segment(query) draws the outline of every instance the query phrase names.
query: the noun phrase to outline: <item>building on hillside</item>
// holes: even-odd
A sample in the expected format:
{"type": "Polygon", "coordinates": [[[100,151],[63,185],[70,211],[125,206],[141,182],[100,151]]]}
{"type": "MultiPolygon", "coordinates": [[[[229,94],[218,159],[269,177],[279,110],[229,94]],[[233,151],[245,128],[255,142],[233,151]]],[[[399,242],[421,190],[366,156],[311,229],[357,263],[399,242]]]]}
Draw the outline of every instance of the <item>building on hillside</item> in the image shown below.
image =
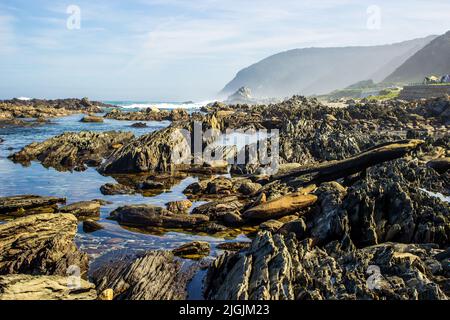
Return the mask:
{"type": "Polygon", "coordinates": [[[440,82],[443,83],[450,83],[450,74],[447,74],[442,77],[440,82]]]}
{"type": "Polygon", "coordinates": [[[434,76],[429,76],[425,77],[425,80],[424,78],[423,84],[435,84],[440,83],[440,78],[437,78],[439,77],[432,75],[434,76]]]}

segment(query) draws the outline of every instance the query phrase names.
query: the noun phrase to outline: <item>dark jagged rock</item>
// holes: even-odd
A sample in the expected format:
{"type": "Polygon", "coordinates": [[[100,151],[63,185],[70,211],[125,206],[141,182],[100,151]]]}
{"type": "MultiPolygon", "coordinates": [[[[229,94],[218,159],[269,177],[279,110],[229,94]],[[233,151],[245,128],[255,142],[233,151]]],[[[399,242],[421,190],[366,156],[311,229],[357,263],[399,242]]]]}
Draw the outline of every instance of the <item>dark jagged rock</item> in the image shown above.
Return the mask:
{"type": "Polygon", "coordinates": [[[123,252],[115,253],[112,257],[108,256],[102,259],[108,261],[99,266],[93,266],[92,277],[97,287],[97,291],[101,292],[107,289],[112,289],[114,293],[114,299],[119,300],[185,300],[187,297],[187,285],[197,269],[196,265],[184,267],[183,262],[175,258],[171,252],[161,251],[150,251],[146,253],[136,256],[123,252]]]}
{"type": "Polygon", "coordinates": [[[88,115],[90,116],[86,116],[81,119],[81,122],[88,123],[102,123],[104,122],[104,118],[103,117],[88,115]]]}
{"type": "Polygon", "coordinates": [[[75,266],[80,269],[81,275],[85,275],[88,265],[88,260],[87,255],[79,251],[73,240],[77,231],[77,219],[72,214],[40,214],[17,219],[11,222],[0,225],[0,250],[2,253],[0,256],[0,275],[19,273],[37,275],[54,275],[67,276],[67,271],[70,266],[75,266]]]}
{"type": "Polygon", "coordinates": [[[188,243],[181,246],[177,248],[172,250],[172,253],[176,256],[178,256],[187,259],[199,259],[203,257],[208,256],[210,252],[210,245],[208,242],[200,241],[196,241],[194,242],[188,243]]]}
{"type": "Polygon", "coordinates": [[[57,136],[40,143],[33,143],[25,147],[19,152],[12,154],[9,158],[16,162],[19,162],[26,165],[33,160],[38,160],[46,167],[52,167],[58,170],[64,171],[69,170],[86,170],[86,165],[93,166],[100,165],[103,158],[107,157],[116,149],[127,143],[133,138],[133,133],[110,131],[101,133],[95,132],[89,132],[67,133],[57,136]]]}
{"type": "Polygon", "coordinates": [[[313,246],[310,240],[298,241],[292,236],[272,235],[266,232],[258,235],[249,249],[238,253],[222,255],[213,262],[209,269],[205,286],[205,295],[207,299],[229,300],[247,299],[254,300],[298,300],[321,299],[403,299],[407,300],[414,299],[447,299],[450,292],[446,291],[444,278],[449,276],[442,268],[443,261],[439,261],[434,256],[440,252],[431,245],[414,245],[390,243],[358,249],[345,243],[332,242],[323,248],[313,246]]]}
{"type": "Polygon", "coordinates": [[[114,183],[108,183],[100,187],[100,190],[103,195],[117,195],[134,194],[136,190],[128,186],[118,183],[112,184],[114,183]]]}
{"type": "Polygon", "coordinates": [[[182,228],[193,228],[209,221],[208,217],[204,215],[194,214],[190,215],[182,214],[175,214],[163,208],[150,205],[134,205],[130,206],[125,206],[117,209],[111,213],[111,217],[120,223],[126,225],[141,227],[149,227],[182,228]]]}
{"type": "Polygon", "coordinates": [[[104,227],[99,223],[93,220],[86,220],[84,221],[83,222],[83,231],[87,233],[92,233],[104,229],[104,227]]]}
{"type": "Polygon", "coordinates": [[[132,123],[131,127],[136,128],[146,128],[148,127],[146,123],[138,122],[133,124],[132,123]]]}
{"type": "Polygon", "coordinates": [[[21,216],[42,213],[53,213],[57,211],[58,205],[66,202],[66,198],[48,197],[44,197],[32,195],[19,195],[21,196],[0,197],[0,214],[17,216],[21,216]]]}
{"type": "Polygon", "coordinates": [[[432,168],[439,173],[442,174],[446,173],[450,168],[450,157],[445,157],[447,158],[441,158],[429,161],[427,164],[428,167],[432,168]]]}

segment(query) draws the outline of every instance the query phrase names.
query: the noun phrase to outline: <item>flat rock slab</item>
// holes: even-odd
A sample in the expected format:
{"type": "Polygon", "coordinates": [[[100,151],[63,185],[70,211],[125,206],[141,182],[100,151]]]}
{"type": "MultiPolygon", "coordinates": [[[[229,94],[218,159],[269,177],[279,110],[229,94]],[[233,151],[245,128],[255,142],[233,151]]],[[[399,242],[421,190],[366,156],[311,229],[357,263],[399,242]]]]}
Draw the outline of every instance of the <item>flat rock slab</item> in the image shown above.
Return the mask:
{"type": "Polygon", "coordinates": [[[93,284],[81,279],[80,278],[75,287],[74,284],[69,282],[70,278],[62,276],[36,276],[19,274],[21,275],[14,275],[0,276],[0,300],[95,300],[97,297],[97,293],[93,284]]]}
{"type": "Polygon", "coordinates": [[[118,221],[119,223],[132,226],[143,227],[149,226],[152,227],[179,228],[191,228],[209,221],[209,217],[202,215],[197,215],[175,214],[164,208],[148,205],[134,205],[130,206],[125,206],[117,209],[111,213],[111,217],[118,221]]]}
{"type": "Polygon", "coordinates": [[[66,202],[66,198],[48,197],[44,197],[32,195],[20,195],[18,196],[4,197],[0,197],[0,214],[11,215],[26,215],[36,213],[51,213],[56,211],[58,205],[66,202]]]}
{"type": "Polygon", "coordinates": [[[261,204],[248,210],[241,215],[245,220],[252,221],[263,221],[272,219],[276,219],[294,213],[303,208],[313,205],[317,200],[317,196],[313,195],[306,195],[299,193],[293,193],[261,204]]]}
{"type": "Polygon", "coordinates": [[[66,213],[70,213],[74,215],[78,218],[86,218],[99,217],[100,215],[100,211],[101,205],[102,204],[97,201],[81,201],[83,202],[79,202],[75,203],[59,208],[59,212],[66,213]]]}
{"type": "Polygon", "coordinates": [[[88,265],[88,258],[86,254],[80,252],[74,242],[74,238],[77,231],[77,221],[76,217],[70,214],[39,214],[16,219],[0,226],[0,275],[13,274],[17,273],[39,275],[57,275],[66,276],[68,268],[74,266],[80,269],[81,274],[86,273],[88,265]]]}

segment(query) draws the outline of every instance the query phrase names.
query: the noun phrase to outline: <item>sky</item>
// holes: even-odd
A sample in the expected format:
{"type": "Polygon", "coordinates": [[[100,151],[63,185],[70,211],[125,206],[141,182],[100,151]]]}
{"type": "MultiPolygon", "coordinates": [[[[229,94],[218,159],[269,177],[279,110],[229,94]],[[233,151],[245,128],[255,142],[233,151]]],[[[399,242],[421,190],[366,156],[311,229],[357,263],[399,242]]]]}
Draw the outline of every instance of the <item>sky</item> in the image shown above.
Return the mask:
{"type": "Polygon", "coordinates": [[[19,97],[50,98],[88,97],[94,100],[178,101],[200,101],[212,99],[235,75],[239,70],[273,54],[294,48],[384,44],[444,33],[450,29],[450,0],[389,0],[218,0],[52,0],[0,0],[0,99],[19,97]]]}

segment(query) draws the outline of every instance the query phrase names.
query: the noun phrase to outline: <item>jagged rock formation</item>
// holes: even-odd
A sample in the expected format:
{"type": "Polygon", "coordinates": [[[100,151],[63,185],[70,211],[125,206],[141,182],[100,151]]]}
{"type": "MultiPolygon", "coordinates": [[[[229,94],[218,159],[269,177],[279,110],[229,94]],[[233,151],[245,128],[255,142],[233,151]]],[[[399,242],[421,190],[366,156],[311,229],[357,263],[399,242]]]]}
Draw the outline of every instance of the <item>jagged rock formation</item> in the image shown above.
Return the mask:
{"type": "Polygon", "coordinates": [[[354,299],[448,299],[449,289],[444,279],[448,275],[448,254],[429,245],[415,245],[390,243],[358,249],[345,241],[340,243],[335,241],[322,248],[313,245],[312,240],[297,241],[293,235],[287,237],[278,234],[273,236],[266,231],[258,235],[249,249],[233,254],[225,254],[216,259],[210,267],[207,278],[205,295],[207,299],[229,300],[246,299],[257,300],[354,299]]]}
{"type": "Polygon", "coordinates": [[[9,156],[11,160],[27,165],[31,160],[38,160],[46,167],[52,167],[60,171],[73,170],[86,170],[86,166],[96,166],[100,164],[103,158],[108,156],[114,151],[130,141],[133,137],[133,133],[110,131],[108,132],[89,132],[67,133],[57,136],[40,143],[33,143],[27,146],[20,151],[9,156]]]}
{"type": "Polygon", "coordinates": [[[77,219],[72,214],[40,214],[17,219],[8,223],[0,225],[0,269],[0,275],[13,274],[50,275],[54,275],[67,276],[67,271],[70,266],[77,266],[80,270],[82,276],[86,273],[88,265],[88,260],[87,255],[79,251],[73,240],[77,231],[77,219]]]}
{"type": "Polygon", "coordinates": [[[163,251],[151,251],[137,256],[126,254],[126,252],[118,252],[104,258],[111,262],[106,265],[92,267],[92,276],[99,292],[109,289],[114,290],[114,299],[121,300],[183,300],[187,298],[187,284],[194,274],[196,267],[189,267],[184,268],[181,260],[176,259],[172,253],[163,251]]]}
{"type": "Polygon", "coordinates": [[[81,279],[78,286],[72,288],[70,287],[69,278],[66,276],[40,276],[24,275],[14,275],[0,276],[0,300],[71,300],[94,300],[98,297],[93,284],[81,279]]]}
{"type": "Polygon", "coordinates": [[[171,156],[177,152],[181,155],[179,159],[184,159],[184,157],[190,157],[190,153],[186,153],[186,145],[187,141],[179,128],[173,127],[154,132],[143,136],[133,141],[124,147],[114,153],[100,166],[99,171],[103,173],[135,173],[151,171],[172,171],[176,166],[177,162],[171,156]]]}

